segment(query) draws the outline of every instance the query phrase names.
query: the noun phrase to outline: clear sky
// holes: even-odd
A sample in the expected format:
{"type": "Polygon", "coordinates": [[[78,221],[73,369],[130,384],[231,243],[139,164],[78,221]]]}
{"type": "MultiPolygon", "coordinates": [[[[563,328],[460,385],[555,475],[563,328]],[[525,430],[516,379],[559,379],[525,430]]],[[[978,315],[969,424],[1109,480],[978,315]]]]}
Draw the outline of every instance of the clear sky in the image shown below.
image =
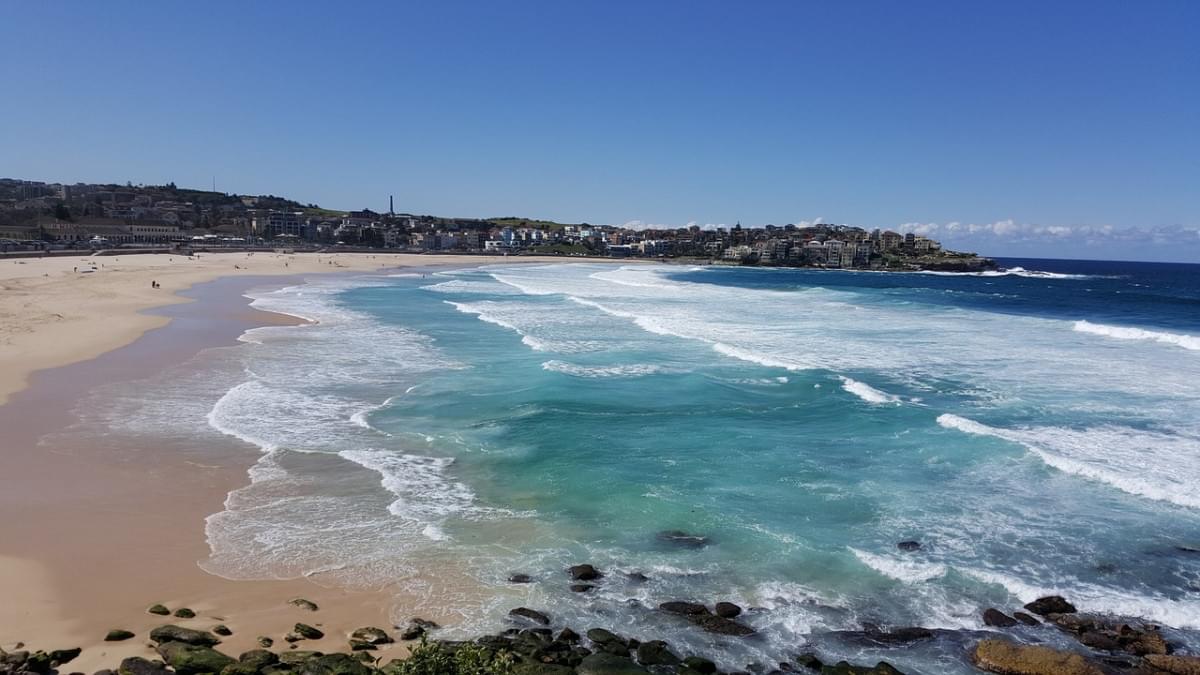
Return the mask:
{"type": "Polygon", "coordinates": [[[703,2],[243,2],[17,2],[4,3],[0,48],[7,76],[0,106],[0,176],[57,181],[174,182],[242,193],[273,193],[334,208],[386,208],[389,193],[401,211],[461,216],[523,216],[614,224],[780,224],[813,221],[918,229],[953,245],[989,253],[1200,261],[1200,1],[1129,2],[703,2]]]}

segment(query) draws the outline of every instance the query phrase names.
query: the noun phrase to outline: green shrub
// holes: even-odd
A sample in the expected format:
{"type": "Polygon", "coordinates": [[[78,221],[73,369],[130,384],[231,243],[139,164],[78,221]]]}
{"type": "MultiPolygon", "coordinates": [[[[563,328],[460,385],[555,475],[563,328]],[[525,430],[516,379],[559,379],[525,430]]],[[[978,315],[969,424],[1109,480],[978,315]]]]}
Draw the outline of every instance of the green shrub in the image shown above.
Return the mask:
{"type": "Polygon", "coordinates": [[[389,675],[511,675],[514,661],[511,654],[507,652],[495,653],[481,646],[469,643],[462,645],[451,652],[438,642],[430,642],[422,635],[420,644],[412,648],[410,657],[402,661],[394,661],[383,670],[389,675]]]}

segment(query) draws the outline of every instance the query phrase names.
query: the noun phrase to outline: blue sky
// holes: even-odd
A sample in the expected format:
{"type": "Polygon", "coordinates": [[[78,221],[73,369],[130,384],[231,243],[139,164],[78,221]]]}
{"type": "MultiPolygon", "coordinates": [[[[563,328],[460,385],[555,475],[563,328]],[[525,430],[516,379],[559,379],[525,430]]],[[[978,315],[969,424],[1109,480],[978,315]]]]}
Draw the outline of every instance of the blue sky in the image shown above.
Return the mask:
{"type": "Polygon", "coordinates": [[[997,254],[1200,260],[1200,2],[724,2],[152,3],[114,2],[7,2],[0,30],[0,53],[9,75],[0,112],[0,175],[34,179],[178,184],[246,193],[275,193],[336,208],[384,207],[394,193],[399,211],[466,216],[518,215],[613,224],[778,224],[817,221],[926,230],[951,245],[997,254]]]}

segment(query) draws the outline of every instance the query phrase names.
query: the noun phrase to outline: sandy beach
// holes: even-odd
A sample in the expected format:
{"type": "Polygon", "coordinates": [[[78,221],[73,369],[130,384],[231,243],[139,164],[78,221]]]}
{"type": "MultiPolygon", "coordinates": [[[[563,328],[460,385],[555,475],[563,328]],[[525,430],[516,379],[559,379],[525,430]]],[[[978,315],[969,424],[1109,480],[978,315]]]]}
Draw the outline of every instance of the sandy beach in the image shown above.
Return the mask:
{"type": "MultiPolygon", "coordinates": [[[[195,610],[197,618],[169,621],[206,630],[221,622],[235,631],[224,643],[232,653],[255,647],[260,634],[280,639],[297,620],[320,626],[329,637],[305,643],[305,649],[345,649],[345,635],[359,626],[374,625],[391,630],[397,594],[325,587],[311,580],[231,581],[205,573],[195,564],[209,553],[203,534],[204,517],[219,510],[227,492],[243,485],[255,452],[231,438],[227,448],[205,448],[214,459],[201,464],[181,460],[170,448],[113,447],[102,438],[54,435],[73,422],[72,410],[90,389],[115,381],[134,380],[185,360],[206,347],[232,344],[245,329],[260,325],[298,323],[299,319],[252,310],[243,294],[251,288],[299,282],[305,275],[407,267],[466,266],[502,262],[489,257],[417,255],[221,253],[195,257],[148,255],[16,259],[0,261],[0,425],[4,439],[0,475],[11,477],[0,497],[0,628],[0,648],[11,649],[21,641],[33,649],[84,647],[72,670],[90,671],[111,666],[126,655],[154,656],[145,635],[165,619],[145,612],[155,602],[195,610]],[[103,643],[104,633],[113,628],[132,630],[138,637],[121,643],[103,643]],[[321,606],[315,614],[287,603],[294,597],[306,597],[321,606]]],[[[470,592],[453,570],[439,569],[431,590],[459,584],[458,592],[470,592]]],[[[439,616],[427,599],[412,598],[424,618],[453,623],[455,617],[439,616]]],[[[550,262],[545,258],[522,258],[520,262],[550,262]]]]}

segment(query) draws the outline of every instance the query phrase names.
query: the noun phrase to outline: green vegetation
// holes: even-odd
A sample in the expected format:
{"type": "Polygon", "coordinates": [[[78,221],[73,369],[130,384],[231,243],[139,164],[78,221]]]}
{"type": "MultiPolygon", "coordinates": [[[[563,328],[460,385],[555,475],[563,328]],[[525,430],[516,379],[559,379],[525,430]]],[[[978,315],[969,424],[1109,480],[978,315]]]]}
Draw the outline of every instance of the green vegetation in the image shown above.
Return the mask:
{"type": "Polygon", "coordinates": [[[514,660],[511,653],[504,651],[497,653],[478,645],[467,643],[457,646],[453,651],[436,642],[431,643],[422,635],[420,644],[412,648],[410,657],[401,661],[394,661],[383,669],[387,675],[509,675],[513,672],[514,660]]]}
{"type": "MultiPolygon", "coordinates": [[[[505,217],[501,218],[490,218],[485,221],[496,227],[512,227],[516,228],[529,227],[551,230],[560,230],[567,226],[568,224],[544,220],[513,217],[505,217]]],[[[587,226],[587,223],[573,224],[579,226],[587,226]]]]}
{"type": "Polygon", "coordinates": [[[536,246],[529,249],[531,253],[542,254],[569,255],[587,255],[593,253],[589,249],[581,244],[576,243],[572,244],[559,243],[559,244],[536,246]]]}

